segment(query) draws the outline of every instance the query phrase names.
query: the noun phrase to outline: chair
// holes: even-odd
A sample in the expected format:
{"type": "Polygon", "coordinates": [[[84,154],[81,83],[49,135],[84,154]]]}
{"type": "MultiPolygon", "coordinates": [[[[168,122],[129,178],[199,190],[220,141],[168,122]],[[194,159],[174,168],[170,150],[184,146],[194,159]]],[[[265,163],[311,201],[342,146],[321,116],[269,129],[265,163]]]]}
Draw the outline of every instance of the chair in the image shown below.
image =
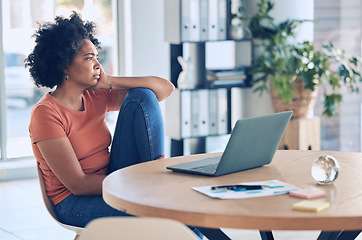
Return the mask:
{"type": "Polygon", "coordinates": [[[79,227],[65,224],[61,223],[58,219],[55,211],[54,206],[49,198],[46,193],[45,185],[41,169],[40,170],[39,164],[37,164],[37,168],[39,181],[42,194],[43,200],[47,209],[49,213],[56,222],[63,227],[76,233],[75,239],[79,239],[77,238],[81,235],[82,231],[84,228],[79,227]]]}
{"type": "Polygon", "coordinates": [[[107,217],[93,220],[86,226],[79,240],[97,240],[101,239],[114,240],[118,239],[137,240],[143,239],[146,240],[200,240],[200,238],[186,226],[181,223],[174,220],[157,218],[126,217],[107,217]]]}

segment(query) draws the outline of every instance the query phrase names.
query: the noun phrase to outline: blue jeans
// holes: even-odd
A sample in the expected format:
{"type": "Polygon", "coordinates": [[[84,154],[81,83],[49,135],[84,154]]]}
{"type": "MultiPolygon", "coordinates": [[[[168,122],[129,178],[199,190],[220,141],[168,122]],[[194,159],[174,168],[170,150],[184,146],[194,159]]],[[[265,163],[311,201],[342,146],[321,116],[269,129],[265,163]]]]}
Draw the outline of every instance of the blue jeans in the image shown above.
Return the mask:
{"type": "Polygon", "coordinates": [[[159,105],[157,98],[151,90],[142,88],[131,89],[127,95],[120,110],[111,148],[111,159],[108,168],[110,173],[116,170],[136,164],[156,159],[162,156],[164,152],[164,130],[162,114],[159,105]]]}
{"type": "MultiPolygon", "coordinates": [[[[164,154],[164,131],[162,115],[157,98],[151,90],[142,88],[136,88],[130,90],[124,100],[119,112],[114,135],[111,147],[111,153],[110,162],[108,167],[109,173],[119,169],[139,163],[157,159],[164,154]]],[[[132,216],[124,212],[114,209],[104,202],[102,196],[76,196],[72,194],[55,206],[59,220],[64,223],[76,226],[83,227],[92,220],[97,218],[115,216],[132,216]]],[[[202,234],[194,227],[190,227],[192,230],[202,238],[202,234]]]]}

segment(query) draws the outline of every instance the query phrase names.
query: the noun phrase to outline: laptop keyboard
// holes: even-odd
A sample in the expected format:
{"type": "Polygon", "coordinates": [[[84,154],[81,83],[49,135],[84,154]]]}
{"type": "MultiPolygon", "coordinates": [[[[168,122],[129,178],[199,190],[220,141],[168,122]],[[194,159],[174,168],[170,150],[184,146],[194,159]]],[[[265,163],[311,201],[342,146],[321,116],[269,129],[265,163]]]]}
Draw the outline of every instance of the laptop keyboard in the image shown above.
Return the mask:
{"type": "Polygon", "coordinates": [[[219,163],[215,163],[217,164],[212,164],[196,167],[190,169],[198,171],[202,172],[213,173],[216,171],[216,170],[219,163]]]}

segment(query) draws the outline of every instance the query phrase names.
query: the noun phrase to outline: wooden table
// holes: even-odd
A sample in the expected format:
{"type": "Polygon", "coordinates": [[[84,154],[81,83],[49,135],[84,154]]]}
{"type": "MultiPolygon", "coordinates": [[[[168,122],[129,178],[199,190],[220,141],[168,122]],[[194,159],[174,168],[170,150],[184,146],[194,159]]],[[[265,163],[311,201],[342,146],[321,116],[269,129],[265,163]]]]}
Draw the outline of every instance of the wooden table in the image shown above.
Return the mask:
{"type": "Polygon", "coordinates": [[[354,153],[326,151],[278,150],[271,164],[258,168],[218,177],[210,177],[179,173],[167,170],[166,166],[188,161],[193,161],[208,156],[217,155],[221,153],[193,155],[153,161],[136,165],[119,170],[107,176],[103,183],[103,197],[108,204],[117,209],[124,209],[130,214],[146,217],[157,217],[174,219],[188,225],[213,228],[223,228],[254,229],[263,231],[280,230],[314,230],[333,231],[362,229],[362,153],[354,153]],[[287,195],[231,200],[222,200],[210,198],[191,189],[191,187],[209,185],[233,184],[243,182],[262,181],[276,179],[304,188],[311,186],[319,188],[327,192],[327,199],[331,205],[328,209],[318,213],[297,211],[292,210],[292,204],[302,200],[287,195]],[[311,168],[315,158],[328,154],[336,158],[340,166],[340,175],[332,185],[324,186],[317,185],[311,174],[311,168]]]}

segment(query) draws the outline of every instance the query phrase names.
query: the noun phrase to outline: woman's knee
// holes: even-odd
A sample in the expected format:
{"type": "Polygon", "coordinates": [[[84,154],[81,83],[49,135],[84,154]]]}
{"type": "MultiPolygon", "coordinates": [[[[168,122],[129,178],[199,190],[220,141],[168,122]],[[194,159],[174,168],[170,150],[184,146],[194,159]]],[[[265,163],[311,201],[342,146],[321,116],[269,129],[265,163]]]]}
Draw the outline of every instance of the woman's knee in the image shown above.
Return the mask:
{"type": "Polygon", "coordinates": [[[125,99],[120,113],[126,111],[126,108],[129,108],[133,109],[137,111],[141,111],[142,115],[156,119],[161,120],[162,116],[162,115],[159,103],[156,97],[156,96],[152,90],[145,88],[135,88],[130,90],[125,99]]]}
{"type": "Polygon", "coordinates": [[[133,88],[135,89],[131,89],[127,95],[126,98],[130,98],[130,100],[139,99],[137,100],[144,101],[156,102],[158,103],[157,99],[153,91],[149,89],[145,88],[133,88]]]}

